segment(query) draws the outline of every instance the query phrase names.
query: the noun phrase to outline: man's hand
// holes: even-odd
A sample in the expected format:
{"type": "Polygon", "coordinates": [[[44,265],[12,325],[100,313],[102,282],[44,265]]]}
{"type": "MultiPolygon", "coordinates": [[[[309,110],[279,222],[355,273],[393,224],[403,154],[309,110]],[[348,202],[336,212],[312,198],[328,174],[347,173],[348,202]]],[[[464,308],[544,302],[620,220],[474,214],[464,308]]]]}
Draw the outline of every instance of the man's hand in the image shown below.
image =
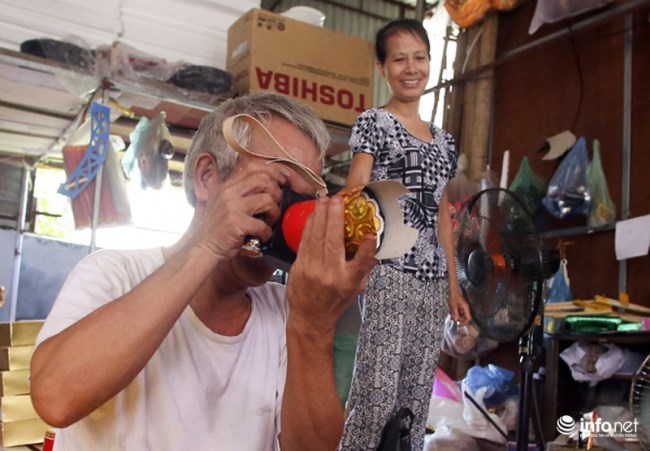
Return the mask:
{"type": "Polygon", "coordinates": [[[289,315],[287,327],[287,375],[282,407],[282,432],[280,438],[282,449],[286,451],[300,450],[329,451],[336,448],[343,430],[343,408],[337,394],[334,376],[333,349],[336,322],[342,313],[364,288],[369,274],[375,263],[376,236],[364,237],[353,259],[346,261],[344,242],[344,206],[341,197],[317,199],[315,210],[306,222],[296,260],[291,269],[287,290],[289,305],[289,315]]]}
{"type": "Polygon", "coordinates": [[[280,216],[279,204],[282,194],[282,186],[287,183],[290,170],[279,164],[268,164],[252,159],[242,159],[237,162],[231,174],[226,181],[219,180],[212,157],[205,155],[198,165],[205,165],[205,169],[198,168],[199,175],[205,174],[205,181],[198,181],[197,197],[201,195],[202,206],[205,210],[196,226],[192,242],[217,257],[227,259],[237,256],[246,237],[255,237],[264,242],[272,237],[272,226],[280,216]]]}
{"type": "Polygon", "coordinates": [[[328,198],[320,198],[311,217],[306,222],[296,260],[290,271],[287,294],[290,305],[290,315],[301,325],[322,330],[333,329],[337,320],[346,308],[365,287],[370,272],[376,261],[374,257],[377,238],[373,235],[368,235],[363,238],[358,250],[353,259],[346,261],[344,242],[344,202],[339,196],[328,198]]]}

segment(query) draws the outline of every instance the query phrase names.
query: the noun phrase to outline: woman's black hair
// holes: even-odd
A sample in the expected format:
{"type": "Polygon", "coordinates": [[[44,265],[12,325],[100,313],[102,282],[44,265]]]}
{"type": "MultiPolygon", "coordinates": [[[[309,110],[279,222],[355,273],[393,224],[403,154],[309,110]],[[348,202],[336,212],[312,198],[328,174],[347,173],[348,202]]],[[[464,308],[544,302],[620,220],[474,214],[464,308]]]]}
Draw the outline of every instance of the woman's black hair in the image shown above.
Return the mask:
{"type": "Polygon", "coordinates": [[[427,53],[430,54],[430,43],[426,29],[423,26],[421,22],[415,19],[405,18],[391,21],[387,23],[377,32],[375,40],[375,54],[377,61],[383,64],[385,62],[387,55],[387,41],[390,36],[400,32],[408,32],[414,35],[423,41],[427,48],[427,53]]]}

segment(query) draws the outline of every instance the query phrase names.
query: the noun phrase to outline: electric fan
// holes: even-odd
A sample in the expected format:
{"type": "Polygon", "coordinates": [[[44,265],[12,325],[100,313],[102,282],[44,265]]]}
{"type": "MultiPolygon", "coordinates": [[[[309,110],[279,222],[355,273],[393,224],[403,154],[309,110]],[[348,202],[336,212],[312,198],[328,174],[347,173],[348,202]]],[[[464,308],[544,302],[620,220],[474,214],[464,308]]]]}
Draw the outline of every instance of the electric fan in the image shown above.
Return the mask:
{"type": "Polygon", "coordinates": [[[645,359],[635,374],[632,380],[630,394],[630,409],[634,418],[639,420],[637,435],[639,442],[643,449],[650,449],[650,353],[645,359]]]}
{"type": "Polygon", "coordinates": [[[519,339],[521,378],[517,433],[517,451],[528,450],[528,427],[533,376],[533,361],[536,343],[541,340],[541,327],[530,328],[541,313],[542,290],[544,280],[554,274],[559,266],[559,257],[556,250],[543,248],[533,225],[531,216],[522,202],[513,192],[498,188],[490,188],[480,192],[465,202],[460,212],[456,256],[457,278],[462,291],[469,304],[473,321],[484,334],[504,344],[519,339]]]}

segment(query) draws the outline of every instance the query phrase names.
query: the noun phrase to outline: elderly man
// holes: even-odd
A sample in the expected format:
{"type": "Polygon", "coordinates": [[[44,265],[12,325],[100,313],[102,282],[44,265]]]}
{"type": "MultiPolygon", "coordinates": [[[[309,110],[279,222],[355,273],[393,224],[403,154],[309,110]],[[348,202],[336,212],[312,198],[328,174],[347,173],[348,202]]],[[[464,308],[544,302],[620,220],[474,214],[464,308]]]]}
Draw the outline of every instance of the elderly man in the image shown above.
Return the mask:
{"type": "MultiPolygon", "coordinates": [[[[272,92],[231,99],[204,118],[186,158],[184,183],[188,199],[196,210],[186,234],[172,247],[129,251],[101,250],[86,257],[71,273],[58,296],[38,338],[31,366],[31,392],[35,409],[48,424],[60,428],[55,439],[56,450],[275,450],[335,449],[342,432],[343,416],[334,381],[332,350],[336,320],[364,286],[374,262],[375,238],[368,235],[354,258],[346,261],[343,237],[343,203],[338,197],[320,198],[306,226],[287,286],[268,282],[275,269],[265,262],[242,254],[241,247],[248,236],[267,241],[280,214],[278,204],[284,186],[303,194],[312,194],[314,188],[289,167],[236,154],[225,142],[222,129],[224,119],[245,113],[261,121],[290,155],[318,174],[322,169],[322,157],[330,141],[326,129],[312,109],[272,92]]],[[[258,130],[242,125],[234,131],[239,142],[264,155],[269,145],[258,130]]]]}

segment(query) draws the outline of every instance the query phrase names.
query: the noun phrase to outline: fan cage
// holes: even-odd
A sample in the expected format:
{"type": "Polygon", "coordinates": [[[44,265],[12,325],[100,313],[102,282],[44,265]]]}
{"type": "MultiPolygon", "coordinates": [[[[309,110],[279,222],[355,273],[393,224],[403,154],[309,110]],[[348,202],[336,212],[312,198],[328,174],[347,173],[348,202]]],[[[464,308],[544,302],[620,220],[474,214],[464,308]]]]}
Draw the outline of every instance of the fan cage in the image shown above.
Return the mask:
{"type": "Polygon", "coordinates": [[[459,285],[470,306],[473,321],[488,336],[502,343],[516,340],[530,329],[540,308],[543,270],[543,259],[541,243],[535,231],[530,214],[521,200],[511,191],[498,188],[492,188],[479,192],[465,203],[459,215],[458,239],[456,257],[456,268],[459,285]]]}
{"type": "Polygon", "coordinates": [[[629,404],[631,412],[634,418],[638,420],[637,438],[644,449],[650,449],[650,353],[642,363],[632,379],[629,404]]]}

